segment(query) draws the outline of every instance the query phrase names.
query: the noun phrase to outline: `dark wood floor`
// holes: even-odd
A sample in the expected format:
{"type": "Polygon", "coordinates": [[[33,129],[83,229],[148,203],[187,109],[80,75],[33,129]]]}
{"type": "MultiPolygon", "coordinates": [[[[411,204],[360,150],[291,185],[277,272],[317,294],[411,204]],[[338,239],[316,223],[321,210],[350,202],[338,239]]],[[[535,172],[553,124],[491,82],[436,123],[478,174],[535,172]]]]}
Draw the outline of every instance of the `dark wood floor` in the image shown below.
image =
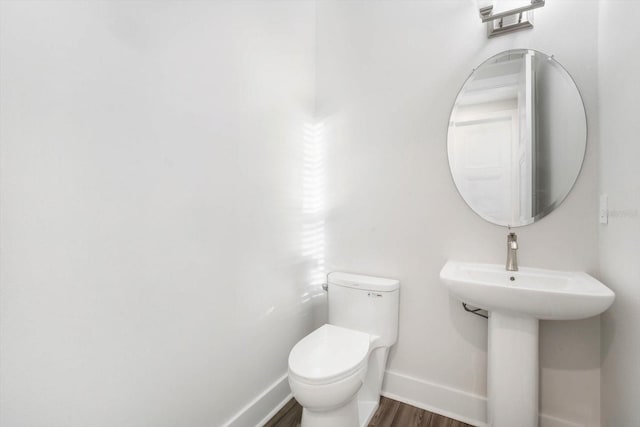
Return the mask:
{"type": "MultiPolygon", "coordinates": [[[[471,427],[470,425],[435,414],[410,405],[386,398],[382,397],[379,407],[369,424],[369,427],[471,427]]],[[[266,423],[264,427],[295,427],[300,426],[302,411],[302,407],[292,398],[273,418],[266,423]]]]}

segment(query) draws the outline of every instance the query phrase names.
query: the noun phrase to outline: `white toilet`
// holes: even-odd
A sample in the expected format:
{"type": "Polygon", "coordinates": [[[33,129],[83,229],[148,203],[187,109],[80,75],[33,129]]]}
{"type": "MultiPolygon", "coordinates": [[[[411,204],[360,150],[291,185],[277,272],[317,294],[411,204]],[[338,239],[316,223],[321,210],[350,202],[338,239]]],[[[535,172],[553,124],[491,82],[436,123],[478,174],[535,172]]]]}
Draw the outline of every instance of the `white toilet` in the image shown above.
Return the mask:
{"type": "Polygon", "coordinates": [[[302,427],[365,427],[378,407],[382,382],[389,349],[397,341],[399,296],[399,281],[395,280],[335,272],[328,275],[328,323],[312,332],[296,344],[290,353],[288,362],[289,382],[293,395],[303,408],[302,427]]]}

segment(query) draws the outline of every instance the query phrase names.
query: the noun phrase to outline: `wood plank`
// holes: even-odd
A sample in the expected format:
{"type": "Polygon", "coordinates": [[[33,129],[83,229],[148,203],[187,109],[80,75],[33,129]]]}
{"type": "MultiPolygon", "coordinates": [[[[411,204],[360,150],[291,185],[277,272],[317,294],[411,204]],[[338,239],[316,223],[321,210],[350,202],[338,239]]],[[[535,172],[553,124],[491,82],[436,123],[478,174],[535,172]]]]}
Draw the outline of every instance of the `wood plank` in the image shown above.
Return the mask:
{"type": "Polygon", "coordinates": [[[369,427],[393,427],[393,421],[400,407],[401,403],[397,401],[392,400],[385,397],[381,397],[380,404],[378,409],[369,423],[369,427]]]}
{"type": "Polygon", "coordinates": [[[431,425],[431,421],[434,414],[428,411],[425,411],[424,417],[421,425],[419,426],[422,427],[428,427],[431,425]]]}
{"type": "Polygon", "coordinates": [[[460,421],[455,420],[451,420],[451,427],[474,427],[470,425],[460,421]]]}
{"type": "MultiPolygon", "coordinates": [[[[413,406],[382,397],[379,406],[368,427],[471,427],[470,425],[433,413],[429,412],[413,406]]],[[[292,398],[273,418],[266,423],[264,427],[300,427],[302,412],[302,407],[292,398]]]]}
{"type": "MultiPolygon", "coordinates": [[[[302,408],[295,399],[292,399],[283,406],[276,415],[267,422],[263,427],[284,427],[288,424],[284,424],[284,422],[289,420],[283,420],[290,412],[295,411],[299,408],[300,418],[302,413],[302,408]]],[[[296,422],[300,423],[300,419],[296,422]]]]}
{"type": "Polygon", "coordinates": [[[393,421],[393,426],[414,427],[426,427],[427,425],[423,423],[425,419],[425,415],[426,411],[416,407],[401,403],[397,413],[393,421]]]}
{"type": "Polygon", "coordinates": [[[278,427],[299,427],[301,424],[302,412],[303,408],[299,405],[297,405],[290,410],[279,422],[278,427]]]}
{"type": "Polygon", "coordinates": [[[452,427],[451,422],[453,421],[452,420],[448,418],[438,414],[432,414],[429,425],[429,427],[452,427]]]}

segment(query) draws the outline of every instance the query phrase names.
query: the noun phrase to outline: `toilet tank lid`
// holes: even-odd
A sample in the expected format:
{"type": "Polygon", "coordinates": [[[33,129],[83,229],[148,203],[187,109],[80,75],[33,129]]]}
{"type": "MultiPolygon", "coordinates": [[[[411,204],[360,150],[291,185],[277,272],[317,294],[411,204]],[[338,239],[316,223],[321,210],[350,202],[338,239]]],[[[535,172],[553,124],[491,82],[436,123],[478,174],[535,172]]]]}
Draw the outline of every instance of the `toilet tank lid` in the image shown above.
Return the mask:
{"type": "Polygon", "coordinates": [[[390,292],[398,289],[400,281],[393,279],[383,278],[340,272],[333,272],[328,275],[328,280],[329,284],[342,286],[359,289],[383,292],[390,292]]]}

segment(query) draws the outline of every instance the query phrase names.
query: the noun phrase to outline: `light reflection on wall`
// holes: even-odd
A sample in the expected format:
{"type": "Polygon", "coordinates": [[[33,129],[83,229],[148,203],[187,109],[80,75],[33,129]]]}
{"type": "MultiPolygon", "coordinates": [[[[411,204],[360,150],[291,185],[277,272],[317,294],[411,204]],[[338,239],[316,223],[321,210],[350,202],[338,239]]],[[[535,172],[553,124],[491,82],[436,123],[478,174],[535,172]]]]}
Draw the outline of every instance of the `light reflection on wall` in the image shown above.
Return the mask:
{"type": "Polygon", "coordinates": [[[323,292],[318,292],[318,286],[325,282],[326,278],[325,259],[325,183],[324,134],[325,126],[324,122],[304,124],[303,170],[303,181],[302,202],[303,224],[301,245],[302,249],[302,255],[306,260],[309,267],[308,284],[304,302],[308,302],[313,296],[322,296],[323,292]]]}

